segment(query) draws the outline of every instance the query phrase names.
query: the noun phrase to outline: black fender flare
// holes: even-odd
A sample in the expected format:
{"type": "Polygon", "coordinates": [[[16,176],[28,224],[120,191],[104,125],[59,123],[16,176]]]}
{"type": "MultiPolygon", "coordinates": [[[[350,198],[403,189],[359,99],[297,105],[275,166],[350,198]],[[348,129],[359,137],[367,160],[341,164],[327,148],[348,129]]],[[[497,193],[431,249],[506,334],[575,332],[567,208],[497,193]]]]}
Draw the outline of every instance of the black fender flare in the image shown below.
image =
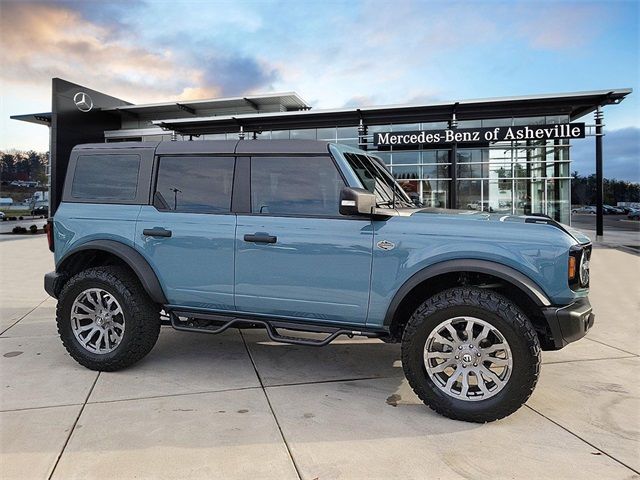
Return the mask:
{"type": "Polygon", "coordinates": [[[418,284],[442,274],[456,272],[472,272],[489,274],[507,281],[521,290],[538,306],[542,308],[550,306],[551,302],[542,289],[531,279],[517,270],[502,264],[484,260],[468,259],[456,259],[438,263],[427,267],[419,271],[412,276],[398,289],[387,309],[383,325],[390,326],[397,310],[405,297],[418,284]]]}
{"type": "Polygon", "coordinates": [[[132,247],[120,242],[112,240],[93,240],[82,244],[74,248],[65,254],[58,263],[56,271],[64,270],[64,266],[66,261],[79,252],[87,250],[97,250],[107,252],[117,257],[127,264],[133,271],[147,293],[154,302],[164,305],[168,303],[168,301],[156,274],[144,257],[132,247]]]}

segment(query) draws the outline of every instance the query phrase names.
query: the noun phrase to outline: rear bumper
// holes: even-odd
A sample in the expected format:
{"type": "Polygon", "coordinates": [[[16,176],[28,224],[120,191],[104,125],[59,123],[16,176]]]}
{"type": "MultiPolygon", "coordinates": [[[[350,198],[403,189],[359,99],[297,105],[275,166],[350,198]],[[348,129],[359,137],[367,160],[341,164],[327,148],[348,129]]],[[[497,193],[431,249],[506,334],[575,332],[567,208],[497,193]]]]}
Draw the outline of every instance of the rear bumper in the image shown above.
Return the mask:
{"type": "Polygon", "coordinates": [[[60,282],[62,275],[54,271],[49,273],[45,274],[44,279],[44,288],[47,293],[52,297],[56,298],[60,290],[59,288],[60,282]]]}
{"type": "Polygon", "coordinates": [[[545,316],[553,337],[553,343],[556,349],[562,348],[568,344],[578,340],[586,335],[587,331],[594,325],[595,316],[589,301],[587,298],[582,298],[571,304],[563,307],[549,307],[542,310],[545,316]]]}

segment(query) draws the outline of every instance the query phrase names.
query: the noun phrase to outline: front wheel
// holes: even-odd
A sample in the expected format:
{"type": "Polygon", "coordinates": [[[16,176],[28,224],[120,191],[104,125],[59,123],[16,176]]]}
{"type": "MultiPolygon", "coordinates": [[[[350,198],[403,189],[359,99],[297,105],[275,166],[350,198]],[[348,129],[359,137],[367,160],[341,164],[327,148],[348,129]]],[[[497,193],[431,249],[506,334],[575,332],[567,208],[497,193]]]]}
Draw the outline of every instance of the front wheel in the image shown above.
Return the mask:
{"type": "Polygon", "coordinates": [[[514,412],[524,404],[531,394],[538,379],[540,364],[540,347],[536,333],[527,317],[516,305],[503,296],[493,291],[470,287],[461,287],[444,291],[427,300],[418,307],[409,320],[402,338],[402,361],[405,374],[414,391],[423,402],[438,413],[453,419],[482,423],[497,420],[514,412]]]}

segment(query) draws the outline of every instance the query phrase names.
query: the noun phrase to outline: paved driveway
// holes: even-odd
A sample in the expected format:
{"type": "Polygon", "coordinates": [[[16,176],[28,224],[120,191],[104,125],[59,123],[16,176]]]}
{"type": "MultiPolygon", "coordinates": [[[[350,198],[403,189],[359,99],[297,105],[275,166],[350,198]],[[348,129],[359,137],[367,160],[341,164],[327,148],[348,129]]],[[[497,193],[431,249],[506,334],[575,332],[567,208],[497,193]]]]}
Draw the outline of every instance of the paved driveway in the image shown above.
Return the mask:
{"type": "Polygon", "coordinates": [[[261,331],[231,331],[219,336],[180,333],[164,327],[158,343],[150,355],[134,367],[115,373],[96,373],[78,366],[66,353],[56,335],[54,320],[55,303],[42,291],[42,274],[53,267],[43,236],[0,241],[1,282],[0,287],[0,385],[1,477],[7,479],[121,479],[246,478],[303,479],[548,478],[614,479],[637,478],[640,467],[640,365],[639,288],[640,257],[614,249],[596,248],[592,263],[592,301],[597,312],[597,324],[587,338],[559,352],[545,352],[541,380],[527,405],[509,418],[485,426],[443,419],[421,404],[403,379],[398,345],[387,345],[375,340],[342,340],[322,349],[272,344],[261,331]]]}

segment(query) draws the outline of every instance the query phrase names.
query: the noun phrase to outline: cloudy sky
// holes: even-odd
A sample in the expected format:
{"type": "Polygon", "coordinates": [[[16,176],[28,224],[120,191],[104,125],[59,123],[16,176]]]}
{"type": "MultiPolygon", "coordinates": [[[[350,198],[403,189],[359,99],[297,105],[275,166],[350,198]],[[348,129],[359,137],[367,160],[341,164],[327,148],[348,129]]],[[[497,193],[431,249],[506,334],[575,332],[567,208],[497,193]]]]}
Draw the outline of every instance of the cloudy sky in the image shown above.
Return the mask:
{"type": "MultiPolygon", "coordinates": [[[[640,182],[639,1],[488,1],[482,2],[377,0],[217,1],[18,1],[0,0],[0,86],[1,92],[0,149],[13,148],[47,150],[48,129],[9,120],[8,115],[50,110],[50,78],[61,77],[136,103],[295,90],[316,108],[402,103],[632,87],[636,91],[620,105],[606,108],[605,176],[640,182]]],[[[572,154],[575,169],[586,174],[593,172],[593,139],[575,142],[572,154]]]]}

